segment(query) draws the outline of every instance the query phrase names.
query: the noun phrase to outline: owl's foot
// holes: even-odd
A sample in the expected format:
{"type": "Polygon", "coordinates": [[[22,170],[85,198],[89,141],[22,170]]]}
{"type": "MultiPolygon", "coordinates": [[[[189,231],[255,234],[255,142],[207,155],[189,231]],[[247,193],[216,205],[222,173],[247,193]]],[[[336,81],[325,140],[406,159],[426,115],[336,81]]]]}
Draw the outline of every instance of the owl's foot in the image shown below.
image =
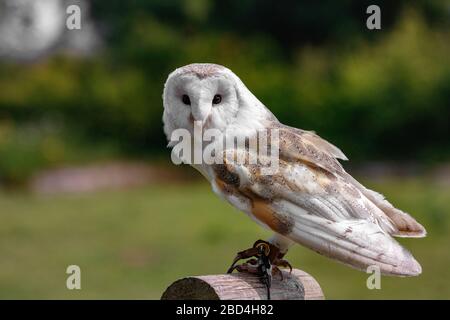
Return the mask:
{"type": "Polygon", "coordinates": [[[290,268],[289,269],[290,274],[292,271],[292,267],[290,263],[287,260],[279,258],[280,259],[276,259],[273,263],[273,274],[279,274],[281,278],[282,281],[283,279],[283,274],[280,269],[280,267],[286,268],[290,268]]]}
{"type": "Polygon", "coordinates": [[[292,268],[289,262],[283,259],[284,254],[280,252],[279,248],[268,242],[261,240],[257,240],[253,246],[253,247],[239,252],[235,258],[227,273],[232,273],[235,269],[239,272],[245,272],[258,275],[261,279],[262,283],[266,285],[268,297],[270,301],[270,291],[272,275],[279,274],[283,281],[283,275],[279,267],[289,267],[292,272],[292,268]],[[250,259],[241,264],[235,264],[241,259],[250,259]]]}

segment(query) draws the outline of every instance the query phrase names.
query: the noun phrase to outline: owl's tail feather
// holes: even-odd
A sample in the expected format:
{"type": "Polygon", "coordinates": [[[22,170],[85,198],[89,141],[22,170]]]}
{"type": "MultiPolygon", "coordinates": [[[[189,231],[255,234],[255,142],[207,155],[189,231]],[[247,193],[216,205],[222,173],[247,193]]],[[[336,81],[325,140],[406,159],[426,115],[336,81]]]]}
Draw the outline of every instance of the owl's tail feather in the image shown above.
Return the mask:
{"type": "Polygon", "coordinates": [[[385,198],[382,194],[366,188],[354,178],[348,175],[348,179],[373,203],[387,216],[395,228],[395,231],[391,235],[398,237],[403,237],[420,238],[426,236],[426,229],[411,216],[407,213],[400,210],[396,208],[388,201],[385,198]]]}
{"type": "Polygon", "coordinates": [[[379,267],[380,272],[387,275],[402,276],[418,276],[422,271],[420,264],[415,259],[409,251],[404,248],[394,239],[382,230],[378,225],[366,220],[347,220],[335,222],[319,217],[307,214],[299,214],[297,213],[292,215],[295,221],[294,226],[291,232],[287,237],[294,241],[330,258],[335,259],[347,265],[361,270],[366,271],[369,266],[375,266],[379,267]]]}

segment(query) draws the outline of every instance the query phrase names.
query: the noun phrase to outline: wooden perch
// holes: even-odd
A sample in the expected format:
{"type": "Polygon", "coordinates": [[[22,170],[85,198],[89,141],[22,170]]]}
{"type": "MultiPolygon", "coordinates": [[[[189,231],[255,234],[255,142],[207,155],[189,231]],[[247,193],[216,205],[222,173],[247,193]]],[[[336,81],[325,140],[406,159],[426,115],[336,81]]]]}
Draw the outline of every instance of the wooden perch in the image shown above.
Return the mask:
{"type": "MultiPolygon", "coordinates": [[[[246,273],[235,273],[229,274],[198,276],[187,277],[176,281],[169,286],[163,294],[161,299],[166,300],[179,300],[183,299],[204,300],[263,300],[267,299],[267,292],[266,288],[260,281],[257,276],[246,273]]],[[[271,299],[276,300],[309,300],[324,299],[323,293],[319,285],[315,279],[303,271],[297,269],[293,269],[291,274],[287,271],[283,271],[283,281],[279,275],[273,276],[271,291],[271,299]]]]}

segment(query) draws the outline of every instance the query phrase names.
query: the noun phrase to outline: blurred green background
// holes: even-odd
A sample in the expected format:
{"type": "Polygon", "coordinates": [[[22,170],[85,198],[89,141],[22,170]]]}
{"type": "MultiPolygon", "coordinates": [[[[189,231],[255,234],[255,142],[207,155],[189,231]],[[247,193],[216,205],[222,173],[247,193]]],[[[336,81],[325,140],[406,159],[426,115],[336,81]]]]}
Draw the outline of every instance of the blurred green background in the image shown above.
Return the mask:
{"type": "MultiPolygon", "coordinates": [[[[224,272],[236,252],[269,235],[245,216],[219,200],[192,169],[172,166],[162,129],[162,89],[167,76],[174,68],[193,62],[211,62],[224,65],[233,70],[257,97],[284,123],[316,132],[340,147],[351,161],[344,166],[369,186],[383,193],[396,205],[410,213],[426,226],[429,236],[424,239],[401,239],[423,265],[423,275],[416,278],[383,278],[381,290],[367,290],[366,274],[347,268],[300,247],[293,248],[287,257],[293,265],[312,274],[322,286],[327,298],[450,298],[450,123],[450,7],[447,1],[380,1],[382,29],[371,31],[366,28],[366,1],[214,1],[210,0],[148,1],[66,1],[57,8],[65,21],[65,6],[75,2],[82,7],[82,30],[66,30],[63,22],[60,38],[35,54],[29,49],[2,55],[2,34],[13,34],[14,23],[5,23],[12,13],[2,0],[0,6],[0,98],[0,298],[159,298],[167,285],[178,278],[194,274],[215,274],[224,272]],[[82,52],[64,42],[76,33],[87,32],[85,26],[95,35],[97,43],[82,52]],[[65,269],[70,264],[80,265],[82,272],[82,290],[67,291],[65,269]]],[[[38,19],[30,10],[31,19],[23,19],[22,33],[26,36],[38,19]]]]}

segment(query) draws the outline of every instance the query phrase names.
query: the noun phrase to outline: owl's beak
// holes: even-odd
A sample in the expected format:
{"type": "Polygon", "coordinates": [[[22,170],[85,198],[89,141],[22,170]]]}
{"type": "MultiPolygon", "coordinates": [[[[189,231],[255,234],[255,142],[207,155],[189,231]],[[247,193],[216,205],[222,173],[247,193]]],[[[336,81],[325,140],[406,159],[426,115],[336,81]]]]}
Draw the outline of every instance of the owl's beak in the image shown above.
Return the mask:
{"type": "Polygon", "coordinates": [[[203,124],[205,123],[211,112],[211,104],[208,102],[200,102],[196,105],[193,105],[191,111],[192,117],[194,121],[199,121],[203,124]]]}

